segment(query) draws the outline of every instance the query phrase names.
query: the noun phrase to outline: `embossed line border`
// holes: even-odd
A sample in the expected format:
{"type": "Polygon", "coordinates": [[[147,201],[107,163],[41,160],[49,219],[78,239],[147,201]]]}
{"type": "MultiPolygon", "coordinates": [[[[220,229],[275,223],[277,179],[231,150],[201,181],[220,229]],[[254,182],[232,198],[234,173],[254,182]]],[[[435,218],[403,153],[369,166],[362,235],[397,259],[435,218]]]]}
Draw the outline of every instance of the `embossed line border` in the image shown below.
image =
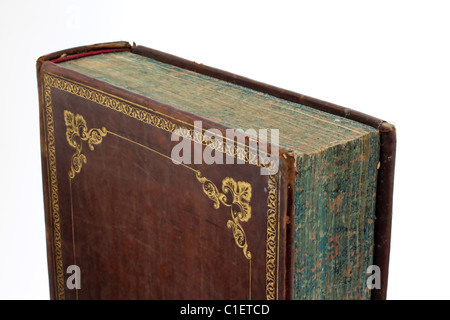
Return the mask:
{"type": "MultiPolygon", "coordinates": [[[[52,88],[66,92],[108,108],[163,130],[171,132],[176,129],[183,128],[173,123],[170,118],[193,127],[193,125],[174,118],[141,105],[134,103],[100,90],[48,72],[43,72],[44,110],[44,124],[46,133],[48,186],[50,202],[50,214],[53,226],[53,258],[55,269],[54,273],[56,297],[61,300],[65,299],[65,290],[64,273],[62,257],[62,247],[57,179],[55,139],[52,98],[50,93],[52,88]]],[[[279,265],[279,248],[280,196],[280,179],[281,171],[268,176],[267,220],[266,259],[266,297],[269,301],[278,299],[279,265]]],[[[243,155],[249,164],[261,166],[259,159],[251,159],[243,155]]],[[[224,149],[220,146],[212,146],[215,150],[224,153],[224,149]]],[[[192,141],[199,143],[200,141],[193,136],[192,141]]],[[[248,152],[250,145],[245,145],[245,151],[248,152]]],[[[243,158],[239,154],[235,153],[233,156],[243,158]]]]}

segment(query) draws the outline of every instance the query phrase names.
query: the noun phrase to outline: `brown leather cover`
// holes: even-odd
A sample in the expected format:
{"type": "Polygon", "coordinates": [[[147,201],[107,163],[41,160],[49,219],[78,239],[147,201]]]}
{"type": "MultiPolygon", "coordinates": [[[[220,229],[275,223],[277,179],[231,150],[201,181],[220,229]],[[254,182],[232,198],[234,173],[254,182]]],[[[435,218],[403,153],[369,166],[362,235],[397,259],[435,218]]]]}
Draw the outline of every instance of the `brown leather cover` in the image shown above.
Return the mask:
{"type": "Polygon", "coordinates": [[[375,262],[382,269],[382,288],[372,292],[372,299],[386,299],[392,207],[392,196],[395,150],[395,128],[381,120],[357,112],[192,62],[151,49],[122,42],[116,42],[69,49],[38,58],[37,64],[40,111],[42,162],[51,298],[58,299],[292,299],[292,238],[293,192],[296,176],[294,160],[287,150],[281,148],[279,173],[268,176],[260,175],[258,164],[232,165],[175,165],[169,157],[175,143],[170,138],[174,129],[179,128],[192,132],[194,120],[203,120],[203,129],[219,128],[225,137],[226,127],[61,67],[49,60],[85,53],[94,54],[100,50],[122,49],[250,88],[355,120],[381,129],[381,164],[377,189],[375,262]],[[81,289],[68,289],[65,282],[70,275],[66,270],[72,264],[81,268],[81,289]]]}

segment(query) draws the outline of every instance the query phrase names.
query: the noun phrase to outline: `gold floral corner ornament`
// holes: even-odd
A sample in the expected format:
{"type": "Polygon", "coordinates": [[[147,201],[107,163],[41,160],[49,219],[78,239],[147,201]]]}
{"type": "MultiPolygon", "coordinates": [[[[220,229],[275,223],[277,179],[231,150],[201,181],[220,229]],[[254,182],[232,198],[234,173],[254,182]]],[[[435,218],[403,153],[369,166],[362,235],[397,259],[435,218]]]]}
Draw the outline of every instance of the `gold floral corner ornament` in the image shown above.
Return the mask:
{"type": "Polygon", "coordinates": [[[247,222],[251,217],[251,211],[250,202],[252,194],[252,188],[249,182],[236,181],[230,177],[226,177],[222,182],[222,189],[223,193],[219,191],[215,184],[207,178],[201,176],[201,172],[197,172],[196,176],[199,182],[202,183],[203,192],[214,202],[214,208],[218,209],[221,203],[226,206],[231,208],[231,220],[228,220],[227,227],[231,229],[236,243],[239,248],[242,248],[244,256],[250,260],[252,256],[250,251],[248,249],[247,239],[243,228],[239,222],[247,222]]]}
{"type": "Polygon", "coordinates": [[[72,180],[76,174],[80,172],[83,164],[87,162],[86,156],[81,153],[83,141],[87,141],[90,150],[94,150],[94,145],[98,145],[102,142],[102,138],[107,134],[106,128],[102,127],[101,129],[93,128],[88,131],[85,119],[79,114],[74,115],[72,112],[65,110],[64,115],[65,123],[67,128],[66,133],[66,137],[69,145],[76,149],[76,151],[71,160],[71,166],[69,172],[69,176],[72,180]]]}

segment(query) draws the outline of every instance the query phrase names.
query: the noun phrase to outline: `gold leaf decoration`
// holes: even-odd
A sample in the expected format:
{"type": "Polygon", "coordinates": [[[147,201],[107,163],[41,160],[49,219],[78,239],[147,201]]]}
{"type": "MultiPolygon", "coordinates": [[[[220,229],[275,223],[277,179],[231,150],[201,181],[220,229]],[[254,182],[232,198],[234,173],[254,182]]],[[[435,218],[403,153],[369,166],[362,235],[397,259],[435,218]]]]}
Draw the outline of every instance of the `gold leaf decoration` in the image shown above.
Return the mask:
{"type": "Polygon", "coordinates": [[[54,254],[53,258],[55,262],[55,295],[58,300],[65,300],[65,288],[64,271],[62,257],[62,240],[60,222],[60,209],[58,195],[58,183],[56,165],[55,132],[54,125],[54,120],[52,108],[52,104],[51,89],[46,80],[44,83],[45,115],[46,137],[48,162],[49,170],[48,177],[50,185],[50,195],[49,199],[50,203],[50,209],[53,225],[53,239],[54,245],[52,249],[54,254]]]}
{"type": "Polygon", "coordinates": [[[236,182],[232,177],[226,177],[222,182],[222,193],[212,181],[204,177],[202,177],[200,172],[197,172],[197,178],[200,183],[202,183],[203,192],[214,202],[214,208],[218,209],[221,203],[226,206],[231,208],[231,220],[227,220],[227,227],[231,229],[237,246],[242,249],[245,257],[250,260],[252,256],[250,251],[248,249],[248,245],[244,229],[243,228],[240,223],[243,222],[247,222],[251,217],[251,211],[250,202],[252,194],[252,188],[250,183],[241,181],[236,182]]]}
{"type": "Polygon", "coordinates": [[[72,180],[77,173],[81,172],[82,165],[86,163],[87,159],[85,155],[81,153],[82,149],[83,141],[87,141],[90,150],[94,150],[94,145],[99,145],[102,141],[102,139],[107,133],[105,126],[100,129],[93,128],[88,131],[85,119],[79,114],[74,115],[72,112],[65,110],[64,115],[65,123],[67,128],[66,133],[66,137],[69,145],[76,149],[76,153],[72,156],[71,165],[69,172],[69,176],[72,180]]]}

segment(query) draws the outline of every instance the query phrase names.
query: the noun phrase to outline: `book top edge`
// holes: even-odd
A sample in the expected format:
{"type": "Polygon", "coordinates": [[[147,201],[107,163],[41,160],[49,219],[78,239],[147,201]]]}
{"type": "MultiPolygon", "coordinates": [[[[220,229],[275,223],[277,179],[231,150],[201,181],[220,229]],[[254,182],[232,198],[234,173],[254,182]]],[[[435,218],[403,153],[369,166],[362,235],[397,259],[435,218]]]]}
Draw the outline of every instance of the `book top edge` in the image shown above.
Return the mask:
{"type": "Polygon", "coordinates": [[[132,53],[127,50],[111,50],[101,54],[89,54],[77,59],[62,60],[59,65],[63,67],[69,69],[170,106],[210,120],[230,128],[239,129],[246,131],[268,129],[268,141],[272,141],[270,133],[278,133],[279,141],[274,143],[301,154],[308,153],[315,153],[332,146],[352,140],[377,130],[369,126],[347,119],[250,89],[236,84],[230,83],[136,54],[132,53]]]}

